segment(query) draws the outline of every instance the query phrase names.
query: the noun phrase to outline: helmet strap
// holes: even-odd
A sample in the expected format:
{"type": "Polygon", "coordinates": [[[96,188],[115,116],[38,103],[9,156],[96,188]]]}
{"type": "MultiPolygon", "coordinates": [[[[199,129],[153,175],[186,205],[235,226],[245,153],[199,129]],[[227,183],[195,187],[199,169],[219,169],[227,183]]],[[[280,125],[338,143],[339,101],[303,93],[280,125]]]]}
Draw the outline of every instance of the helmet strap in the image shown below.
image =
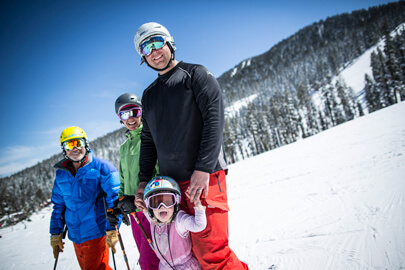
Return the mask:
{"type": "Polygon", "coordinates": [[[85,161],[88,154],[87,150],[86,153],[83,158],[79,161],[74,160],[70,159],[66,153],[65,149],[64,151],[63,149],[63,154],[64,158],[72,162],[77,163],[81,163],[81,166],[84,161],[85,161]]]}

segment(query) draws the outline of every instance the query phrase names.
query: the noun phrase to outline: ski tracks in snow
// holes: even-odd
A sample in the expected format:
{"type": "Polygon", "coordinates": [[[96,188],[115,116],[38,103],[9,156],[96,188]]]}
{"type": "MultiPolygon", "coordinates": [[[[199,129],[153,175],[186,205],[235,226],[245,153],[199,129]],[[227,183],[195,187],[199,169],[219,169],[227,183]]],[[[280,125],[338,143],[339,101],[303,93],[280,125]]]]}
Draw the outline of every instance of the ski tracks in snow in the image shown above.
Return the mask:
{"type": "Polygon", "coordinates": [[[388,109],[394,111],[388,120],[384,114],[375,113],[357,120],[341,125],[299,142],[279,148],[268,153],[243,161],[243,166],[239,167],[237,163],[230,167],[228,181],[231,208],[230,217],[231,243],[239,257],[245,260],[252,269],[267,269],[273,265],[280,269],[401,269],[405,267],[404,219],[405,203],[405,182],[403,178],[405,171],[405,127],[401,116],[405,114],[405,106],[401,104],[388,109]],[[236,207],[244,215],[234,216],[232,210],[236,207]],[[233,226],[238,228],[238,232],[232,230],[233,226]],[[243,222],[244,226],[234,224],[243,222]]]}

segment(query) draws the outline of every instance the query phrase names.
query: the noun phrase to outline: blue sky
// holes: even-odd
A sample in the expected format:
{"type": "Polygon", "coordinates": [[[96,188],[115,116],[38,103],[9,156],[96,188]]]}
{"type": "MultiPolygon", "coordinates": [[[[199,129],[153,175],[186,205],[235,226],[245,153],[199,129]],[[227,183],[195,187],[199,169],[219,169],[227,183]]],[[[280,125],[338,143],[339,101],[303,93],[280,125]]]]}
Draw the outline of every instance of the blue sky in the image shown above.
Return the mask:
{"type": "Polygon", "coordinates": [[[205,65],[217,77],[247,58],[262,54],[276,44],[308,25],[331,16],[394,1],[371,0],[301,1],[294,0],[276,1],[271,0],[231,1],[226,0],[186,1],[179,0],[163,1],[116,0],[112,1],[45,0],[35,1],[6,0],[1,3],[1,26],[0,119],[1,123],[0,175],[4,176],[21,170],[60,152],[59,135],[64,128],[75,125],[84,129],[91,140],[122,127],[114,111],[114,101],[121,93],[132,92],[141,96],[143,91],[158,75],[145,65],[139,66],[140,58],[134,49],[133,37],[138,27],[145,22],[156,21],[167,27],[173,36],[177,47],[176,59],[205,65]]]}

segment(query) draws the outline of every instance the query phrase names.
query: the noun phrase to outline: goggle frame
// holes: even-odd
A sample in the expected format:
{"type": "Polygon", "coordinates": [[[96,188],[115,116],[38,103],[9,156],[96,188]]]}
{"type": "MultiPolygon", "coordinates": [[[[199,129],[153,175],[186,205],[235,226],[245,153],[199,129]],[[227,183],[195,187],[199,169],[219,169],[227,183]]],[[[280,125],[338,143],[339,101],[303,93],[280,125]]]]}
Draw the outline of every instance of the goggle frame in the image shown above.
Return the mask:
{"type": "Polygon", "coordinates": [[[86,147],[86,143],[85,139],[81,138],[75,138],[63,142],[62,144],[62,148],[66,151],[72,151],[75,147],[78,149],[82,149],[86,147]]]}
{"type": "Polygon", "coordinates": [[[142,108],[140,107],[131,107],[131,108],[120,111],[117,114],[120,119],[124,121],[128,119],[130,118],[128,117],[133,117],[137,118],[141,116],[142,114],[142,108]],[[135,110],[136,112],[136,113],[134,112],[135,110]]]}
{"type": "Polygon", "coordinates": [[[176,205],[176,204],[180,204],[180,200],[181,196],[180,195],[169,192],[164,192],[166,193],[157,193],[150,196],[146,198],[145,203],[147,207],[153,210],[158,210],[162,205],[167,209],[172,207],[176,205]],[[160,201],[157,206],[152,206],[150,203],[152,198],[155,198],[160,196],[164,196],[165,195],[169,195],[173,197],[172,199],[173,203],[170,205],[165,205],[167,204],[163,201],[165,200],[160,201]]]}
{"type": "Polygon", "coordinates": [[[140,51],[143,56],[149,56],[153,51],[154,50],[158,50],[162,48],[166,45],[166,39],[162,36],[153,36],[146,41],[141,44],[139,48],[140,48],[140,51]]]}

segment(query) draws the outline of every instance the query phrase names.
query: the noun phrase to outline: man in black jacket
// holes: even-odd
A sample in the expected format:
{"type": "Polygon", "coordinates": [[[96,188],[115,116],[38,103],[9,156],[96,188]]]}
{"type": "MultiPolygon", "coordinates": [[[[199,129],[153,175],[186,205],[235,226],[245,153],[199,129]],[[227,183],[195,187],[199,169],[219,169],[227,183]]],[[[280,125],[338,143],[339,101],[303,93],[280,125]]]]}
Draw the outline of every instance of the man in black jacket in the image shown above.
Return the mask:
{"type": "Polygon", "coordinates": [[[139,185],[136,197],[136,206],[141,209],[145,207],[142,198],[144,188],[153,175],[153,169],[158,159],[160,174],[171,177],[179,183],[182,193],[181,208],[190,214],[194,214],[194,202],[201,199],[206,208],[207,216],[207,228],[199,233],[191,233],[194,253],[204,269],[248,269],[247,265],[239,260],[228,244],[228,206],[226,188],[226,161],[223,149],[224,107],[223,109],[222,91],[215,77],[204,66],[179,62],[175,58],[175,48],[173,38],[165,27],[157,23],[151,23],[143,24],[136,32],[134,42],[137,51],[147,65],[158,72],[158,77],[144,92],[142,97],[143,111],[142,119],[143,127],[141,138],[139,185]]]}

